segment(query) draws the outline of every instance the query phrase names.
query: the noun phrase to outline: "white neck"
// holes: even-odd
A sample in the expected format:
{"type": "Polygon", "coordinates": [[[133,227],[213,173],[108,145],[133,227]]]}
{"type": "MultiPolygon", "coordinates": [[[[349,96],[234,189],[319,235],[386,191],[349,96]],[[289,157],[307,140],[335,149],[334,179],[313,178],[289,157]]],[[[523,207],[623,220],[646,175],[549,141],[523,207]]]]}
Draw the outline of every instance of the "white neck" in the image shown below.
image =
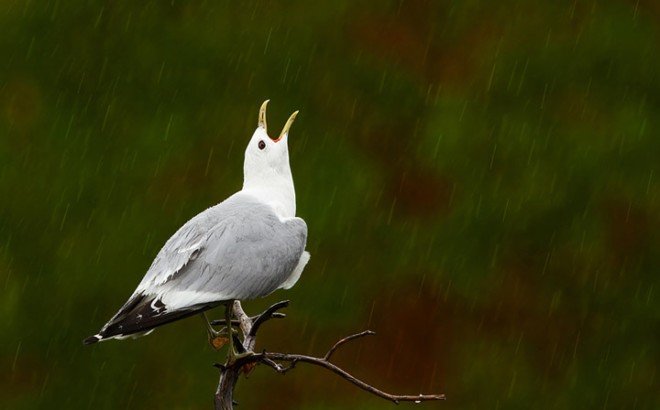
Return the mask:
{"type": "Polygon", "coordinates": [[[253,175],[246,172],[244,179],[244,183],[241,192],[248,194],[272,206],[275,212],[280,219],[295,217],[296,210],[295,191],[290,169],[286,169],[281,173],[268,172],[257,175],[253,175]]]}

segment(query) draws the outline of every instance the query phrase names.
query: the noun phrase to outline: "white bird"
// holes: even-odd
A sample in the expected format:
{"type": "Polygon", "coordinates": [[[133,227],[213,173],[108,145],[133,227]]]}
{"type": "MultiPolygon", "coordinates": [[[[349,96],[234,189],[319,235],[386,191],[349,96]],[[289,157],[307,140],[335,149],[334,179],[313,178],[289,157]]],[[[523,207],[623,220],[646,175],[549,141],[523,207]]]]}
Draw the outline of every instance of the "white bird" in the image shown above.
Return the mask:
{"type": "MultiPolygon", "coordinates": [[[[142,336],[165,324],[200,313],[222,304],[226,307],[228,321],[233,301],[263,297],[280,288],[289,289],[297,282],[310,257],[306,251],[307,227],[303,219],[296,217],[295,193],[288,152],[288,133],[298,111],[290,116],[278,138],[273,140],[267,135],[266,100],[260,108],[258,126],[245,149],[243,189],[218,204],[190,219],[164,245],[135,291],[125,304],[102,328],[97,334],[84,340],[85,345],[108,339],[142,336]]],[[[207,322],[210,338],[218,335],[207,322]]],[[[230,354],[234,353],[230,337],[230,354]]]]}

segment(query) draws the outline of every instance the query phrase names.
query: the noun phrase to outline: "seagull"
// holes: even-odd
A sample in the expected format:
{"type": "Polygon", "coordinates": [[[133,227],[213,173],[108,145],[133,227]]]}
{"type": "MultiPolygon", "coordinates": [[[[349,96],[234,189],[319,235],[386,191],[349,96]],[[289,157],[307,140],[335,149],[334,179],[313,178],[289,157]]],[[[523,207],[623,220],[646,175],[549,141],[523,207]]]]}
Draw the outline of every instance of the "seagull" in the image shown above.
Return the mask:
{"type": "Polygon", "coordinates": [[[306,250],[307,226],[303,219],[296,217],[295,189],[289,162],[288,145],[289,130],[299,111],[290,116],[277,139],[271,139],[267,132],[266,110],[269,99],[259,109],[258,126],[246,147],[244,159],[244,181],[242,189],[225,200],[195,216],[182,226],[164,245],[130,298],[98,333],[84,340],[84,345],[111,339],[135,338],[151,333],[156,327],[201,313],[206,323],[210,342],[221,333],[211,328],[204,311],[224,304],[230,355],[236,357],[231,334],[231,308],[235,300],[248,300],[266,296],[278,289],[289,289],[296,283],[311,256],[306,250]]]}

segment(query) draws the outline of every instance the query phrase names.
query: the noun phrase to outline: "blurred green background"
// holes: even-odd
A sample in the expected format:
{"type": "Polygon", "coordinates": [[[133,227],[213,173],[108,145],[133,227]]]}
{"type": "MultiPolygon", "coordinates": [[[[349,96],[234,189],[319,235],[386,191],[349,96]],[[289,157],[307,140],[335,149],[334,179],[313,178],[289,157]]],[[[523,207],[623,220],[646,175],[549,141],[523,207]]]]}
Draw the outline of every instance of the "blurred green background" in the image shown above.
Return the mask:
{"type": "MultiPolygon", "coordinates": [[[[444,392],[449,400],[418,408],[636,408],[659,408],[660,310],[660,174],[660,5],[652,0],[590,1],[213,2],[5,1],[0,2],[0,401],[1,408],[197,408],[210,409],[218,372],[210,365],[225,356],[209,349],[200,319],[192,318],[164,327],[147,338],[82,347],[81,339],[97,331],[131,293],[163,243],[186,220],[241,188],[243,150],[256,126],[259,104],[270,97],[269,123],[275,135],[293,109],[302,110],[290,134],[291,163],[297,190],[298,215],[308,222],[311,261],[295,289],[243,305],[250,313],[283,298],[293,300],[286,320],[266,324],[257,347],[275,351],[321,354],[340,337],[369,327],[379,335],[348,345],[335,361],[375,385],[397,393],[444,392]]],[[[284,378],[263,367],[239,382],[236,397],[243,409],[380,409],[394,406],[361,391],[325,371],[302,365],[284,378]]]]}

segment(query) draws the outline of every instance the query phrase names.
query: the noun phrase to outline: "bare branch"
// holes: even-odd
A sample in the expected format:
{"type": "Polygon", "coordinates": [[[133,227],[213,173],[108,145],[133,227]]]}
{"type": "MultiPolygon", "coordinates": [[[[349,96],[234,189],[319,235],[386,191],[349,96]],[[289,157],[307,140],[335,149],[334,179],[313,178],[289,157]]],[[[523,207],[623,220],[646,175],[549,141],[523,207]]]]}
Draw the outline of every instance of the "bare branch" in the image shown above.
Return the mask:
{"type": "MultiPolygon", "coordinates": [[[[236,300],[233,304],[232,309],[235,317],[239,320],[240,324],[241,331],[243,332],[244,337],[248,335],[252,326],[252,321],[243,310],[240,301],[236,300]]],[[[247,346],[244,347],[251,350],[251,348],[247,346]]]]}
{"type": "MultiPolygon", "coordinates": [[[[381,398],[397,403],[404,401],[417,402],[439,400],[446,400],[445,394],[438,394],[426,395],[422,394],[416,395],[396,395],[385,392],[355,377],[346,371],[323,358],[309,356],[296,354],[285,354],[279,353],[265,352],[254,356],[250,359],[265,363],[264,359],[271,361],[279,361],[290,362],[294,364],[298,362],[303,362],[315,365],[327,369],[360,388],[381,398]]],[[[285,373],[295,366],[283,367],[281,365],[273,366],[269,361],[268,365],[280,373],[285,373]]]]}
{"type": "MultiPolygon", "coordinates": [[[[327,369],[361,389],[381,398],[397,403],[405,401],[418,403],[424,401],[445,400],[445,394],[397,395],[385,392],[357,378],[343,369],[329,361],[335,351],[348,342],[366,336],[375,334],[371,329],[345,337],[335,343],[327,352],[324,357],[318,357],[296,354],[275,353],[265,351],[242,357],[235,361],[215,365],[220,371],[221,375],[215,398],[216,409],[228,410],[233,408],[234,403],[232,399],[234,388],[241,372],[249,372],[252,366],[245,366],[257,363],[263,364],[273,369],[279,373],[284,374],[295,367],[298,362],[307,363],[327,369]],[[288,364],[284,365],[280,362],[288,364]]],[[[253,351],[256,343],[256,335],[261,325],[270,319],[285,316],[276,311],[288,306],[289,301],[281,301],[271,306],[258,316],[250,317],[246,315],[241,306],[240,302],[234,301],[233,312],[236,320],[231,323],[240,327],[243,337],[242,341],[234,334],[236,345],[241,351],[253,351]]]]}
{"type": "Polygon", "coordinates": [[[277,310],[284,308],[288,306],[290,302],[289,300],[284,300],[286,301],[281,301],[272,305],[268,308],[255,319],[249,332],[249,336],[255,336],[261,325],[268,320],[273,318],[277,310]]]}
{"type": "Polygon", "coordinates": [[[346,343],[352,340],[362,337],[370,335],[375,335],[375,331],[367,330],[362,332],[348,336],[336,342],[334,346],[325,354],[324,360],[328,361],[337,348],[346,343]]]}
{"type": "Polygon", "coordinates": [[[260,362],[272,368],[279,373],[285,374],[284,373],[289,370],[289,367],[284,368],[281,365],[270,359],[264,355],[259,361],[260,362]]]}

